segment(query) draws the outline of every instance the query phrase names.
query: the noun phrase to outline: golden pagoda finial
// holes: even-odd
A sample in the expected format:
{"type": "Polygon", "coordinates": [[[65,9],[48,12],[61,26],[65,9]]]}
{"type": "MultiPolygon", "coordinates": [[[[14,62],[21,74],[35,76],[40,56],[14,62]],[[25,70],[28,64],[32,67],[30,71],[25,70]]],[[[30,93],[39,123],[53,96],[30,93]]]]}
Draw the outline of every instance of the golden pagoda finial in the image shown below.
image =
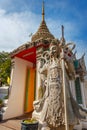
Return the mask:
{"type": "Polygon", "coordinates": [[[39,39],[45,39],[43,40],[50,39],[54,39],[54,37],[50,32],[46,24],[44,16],[45,12],[44,14],[44,0],[43,0],[42,5],[42,19],[39,27],[36,33],[32,36],[31,40],[34,41],[38,40],[39,39]]]}
{"type": "Polygon", "coordinates": [[[42,7],[42,21],[44,21],[44,14],[45,16],[44,9],[44,2],[43,0],[42,7]]]}

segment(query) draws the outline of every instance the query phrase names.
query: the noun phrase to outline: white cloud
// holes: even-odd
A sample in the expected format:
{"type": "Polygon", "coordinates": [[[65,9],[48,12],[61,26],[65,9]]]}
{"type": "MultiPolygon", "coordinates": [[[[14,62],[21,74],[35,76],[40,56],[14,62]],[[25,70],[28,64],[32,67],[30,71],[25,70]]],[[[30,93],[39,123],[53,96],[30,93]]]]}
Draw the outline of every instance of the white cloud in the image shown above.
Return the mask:
{"type": "Polygon", "coordinates": [[[55,37],[60,39],[61,37],[62,32],[61,31],[61,25],[64,25],[64,33],[66,41],[71,41],[76,40],[73,38],[79,35],[79,29],[75,29],[77,28],[77,25],[74,23],[70,21],[70,22],[62,20],[62,19],[54,21],[55,20],[49,19],[47,21],[47,25],[49,25],[50,30],[55,37]]]}
{"type": "Polygon", "coordinates": [[[2,9],[0,9],[0,17],[6,13],[6,11],[2,9]]]}
{"type": "Polygon", "coordinates": [[[37,16],[34,14],[30,12],[13,13],[7,14],[5,10],[0,10],[0,51],[11,51],[25,42],[27,42],[29,39],[29,37],[28,37],[31,32],[35,32],[33,31],[36,30],[38,24],[39,16],[37,16]]]}
{"type": "Polygon", "coordinates": [[[74,23],[70,21],[70,22],[65,21],[67,22],[65,22],[61,20],[55,21],[51,19],[48,19],[47,22],[49,26],[50,30],[55,37],[59,39],[61,38],[61,25],[63,24],[65,28],[64,30],[65,34],[65,38],[67,43],[70,42],[74,42],[72,43],[76,44],[76,49],[75,47],[74,52],[77,51],[76,55],[77,59],[81,58],[81,57],[85,52],[85,57],[86,67],[87,65],[87,59],[86,61],[87,57],[87,45],[85,44],[87,44],[85,40],[84,42],[84,38],[83,40],[79,40],[83,38],[80,37],[81,38],[77,40],[76,37],[79,37],[80,31],[81,28],[80,27],[77,23],[74,23]]]}
{"type": "MultiPolygon", "coordinates": [[[[16,48],[23,44],[24,43],[30,40],[29,35],[31,33],[35,33],[37,30],[40,24],[41,20],[41,16],[35,14],[29,11],[13,13],[9,13],[9,14],[4,10],[0,9],[0,51],[11,51],[16,48]]],[[[79,35],[79,29],[76,24],[74,23],[61,20],[57,20],[55,21],[52,19],[48,18],[47,20],[46,18],[47,25],[50,31],[55,37],[60,39],[61,35],[61,25],[62,23],[65,27],[65,35],[66,41],[74,41],[76,44],[76,49],[78,53],[79,57],[85,52],[87,52],[87,50],[83,48],[86,48],[84,42],[85,41],[75,41],[77,40],[73,38],[77,35],[79,35]],[[78,29],[76,29],[77,27],[78,29]]],[[[85,58],[87,59],[87,53],[85,58]]]]}

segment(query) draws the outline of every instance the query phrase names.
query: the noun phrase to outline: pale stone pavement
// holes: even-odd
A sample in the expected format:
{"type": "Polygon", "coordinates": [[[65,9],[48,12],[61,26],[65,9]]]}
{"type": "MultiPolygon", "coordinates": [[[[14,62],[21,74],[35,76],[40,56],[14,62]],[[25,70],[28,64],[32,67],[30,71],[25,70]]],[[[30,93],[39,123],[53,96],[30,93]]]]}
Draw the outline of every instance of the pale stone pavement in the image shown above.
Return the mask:
{"type": "Polygon", "coordinates": [[[26,114],[22,116],[15,118],[7,120],[0,122],[0,130],[21,130],[21,121],[24,119],[31,117],[32,113],[27,113],[29,114],[26,114]]]}
{"type": "Polygon", "coordinates": [[[21,130],[21,120],[19,119],[20,120],[16,119],[14,119],[10,120],[4,121],[0,123],[0,130],[21,130]]]}

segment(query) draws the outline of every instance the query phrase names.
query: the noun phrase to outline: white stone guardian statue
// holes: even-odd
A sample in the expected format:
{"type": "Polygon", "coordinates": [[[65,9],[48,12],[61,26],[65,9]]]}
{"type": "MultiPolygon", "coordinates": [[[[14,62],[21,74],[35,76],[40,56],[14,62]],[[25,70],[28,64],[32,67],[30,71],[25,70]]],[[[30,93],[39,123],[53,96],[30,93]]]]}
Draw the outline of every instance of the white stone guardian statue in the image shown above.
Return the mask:
{"type": "MultiPolygon", "coordinates": [[[[46,54],[49,54],[49,60],[45,58],[45,62],[43,64],[39,69],[39,71],[41,75],[45,75],[45,79],[42,81],[44,81],[44,85],[46,88],[43,96],[40,100],[36,101],[34,101],[34,108],[33,117],[36,117],[39,121],[40,123],[41,121],[44,127],[41,127],[45,130],[48,130],[46,129],[50,128],[50,130],[65,130],[65,119],[64,98],[63,85],[62,70],[63,72],[61,65],[61,60],[60,51],[61,49],[57,43],[53,41],[50,45],[49,50],[46,54]]],[[[73,98],[71,94],[69,86],[69,82],[67,76],[66,77],[66,83],[67,89],[66,87],[67,93],[66,91],[67,95],[66,94],[68,104],[67,108],[68,112],[68,119],[69,129],[72,130],[74,125],[78,123],[78,119],[83,117],[80,116],[79,109],[80,108],[73,98]],[[77,111],[77,115],[76,113],[77,111]],[[75,109],[76,108],[78,109],[75,109]]],[[[67,65],[68,60],[65,60],[67,65]]],[[[41,128],[39,129],[41,130],[41,128]]]]}

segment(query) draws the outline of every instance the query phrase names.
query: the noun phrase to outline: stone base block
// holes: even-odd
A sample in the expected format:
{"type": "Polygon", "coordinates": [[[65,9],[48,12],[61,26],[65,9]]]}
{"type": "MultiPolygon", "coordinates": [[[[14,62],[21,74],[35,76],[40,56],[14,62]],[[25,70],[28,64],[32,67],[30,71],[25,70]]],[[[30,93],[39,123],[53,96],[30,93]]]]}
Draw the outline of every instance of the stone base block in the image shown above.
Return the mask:
{"type": "MultiPolygon", "coordinates": [[[[39,130],[66,130],[65,126],[61,126],[57,128],[51,128],[47,126],[43,125],[39,130]]],[[[73,126],[70,125],[69,128],[69,130],[73,130],[73,126]]]]}
{"type": "MultiPolygon", "coordinates": [[[[66,130],[65,126],[61,126],[57,128],[50,128],[50,130],[66,130]]],[[[69,130],[73,130],[73,126],[69,126],[69,130]]]]}

